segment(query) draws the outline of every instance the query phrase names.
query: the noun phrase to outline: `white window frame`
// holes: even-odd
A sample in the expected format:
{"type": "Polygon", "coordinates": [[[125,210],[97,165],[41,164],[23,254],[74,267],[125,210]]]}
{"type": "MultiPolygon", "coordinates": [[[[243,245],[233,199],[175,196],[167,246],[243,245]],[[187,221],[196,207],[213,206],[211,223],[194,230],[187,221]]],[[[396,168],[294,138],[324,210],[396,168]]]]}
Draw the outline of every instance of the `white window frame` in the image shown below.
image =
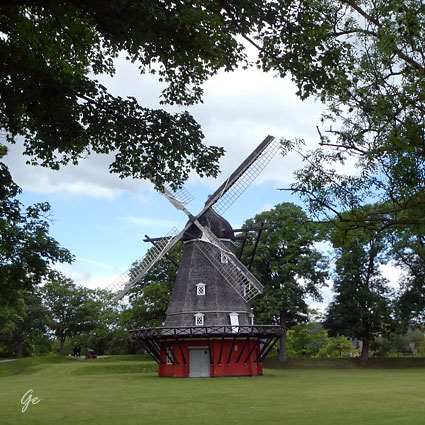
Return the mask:
{"type": "Polygon", "coordinates": [[[220,257],[221,263],[226,264],[230,263],[229,262],[229,260],[224,252],[221,251],[220,253],[220,257]]]}
{"type": "Polygon", "coordinates": [[[206,284],[204,283],[198,283],[197,285],[196,283],[196,287],[197,295],[200,296],[204,296],[206,292],[206,284]]]}
{"type": "Polygon", "coordinates": [[[254,326],[254,314],[251,313],[249,314],[251,326],[254,326]]]}
{"type": "Polygon", "coordinates": [[[229,313],[230,324],[232,325],[231,331],[233,332],[231,333],[237,333],[239,328],[239,314],[235,312],[231,312],[233,313],[229,313]]]}
{"type": "Polygon", "coordinates": [[[202,313],[197,313],[194,315],[195,321],[195,326],[204,326],[204,316],[206,316],[202,313]]]}

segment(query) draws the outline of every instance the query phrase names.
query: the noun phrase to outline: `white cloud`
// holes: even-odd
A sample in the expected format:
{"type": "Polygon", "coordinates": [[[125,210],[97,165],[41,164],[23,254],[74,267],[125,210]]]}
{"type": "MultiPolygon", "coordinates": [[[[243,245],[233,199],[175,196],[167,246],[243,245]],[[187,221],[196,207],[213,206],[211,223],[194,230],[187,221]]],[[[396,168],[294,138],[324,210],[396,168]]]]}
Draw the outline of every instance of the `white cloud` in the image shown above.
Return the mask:
{"type": "Polygon", "coordinates": [[[25,161],[29,158],[23,156],[22,142],[18,140],[16,144],[9,146],[9,152],[5,159],[17,184],[25,190],[35,192],[47,194],[58,193],[73,195],[85,195],[94,198],[104,198],[113,200],[125,191],[137,196],[144,202],[149,202],[153,185],[148,181],[129,179],[120,179],[118,175],[109,173],[108,168],[112,159],[112,155],[104,155],[92,154],[86,159],[81,160],[77,166],[71,165],[64,166],[58,171],[38,166],[25,165],[25,161]]]}
{"type": "Polygon", "coordinates": [[[263,212],[271,210],[274,206],[272,204],[268,203],[265,204],[260,208],[256,214],[259,214],[263,212]]]}
{"type": "MultiPolygon", "coordinates": [[[[278,138],[305,138],[311,146],[317,142],[316,126],[323,108],[321,104],[311,100],[301,101],[295,94],[295,85],[288,79],[275,78],[256,69],[250,69],[229,73],[221,72],[206,83],[204,88],[205,94],[203,104],[192,106],[189,110],[202,126],[207,145],[223,146],[227,152],[220,162],[222,172],[218,180],[204,179],[203,183],[211,187],[217,187],[267,135],[271,134],[278,138]]],[[[47,193],[57,192],[113,200],[124,191],[149,198],[153,188],[150,182],[128,179],[119,179],[117,175],[110,175],[108,168],[114,155],[91,155],[77,166],[68,165],[57,172],[45,168],[26,166],[21,146],[13,145],[7,159],[17,183],[26,190],[47,193]]],[[[172,112],[183,110],[175,106],[169,107],[159,104],[159,96],[164,86],[159,83],[156,76],[148,75],[140,75],[137,64],[131,64],[121,57],[116,61],[117,71],[115,77],[100,76],[100,82],[106,85],[115,95],[136,97],[142,105],[155,108],[160,107],[172,112]]],[[[254,184],[269,182],[275,185],[287,185],[292,179],[292,172],[301,165],[301,160],[295,154],[284,158],[279,154],[273,160],[254,184]]],[[[192,173],[190,182],[199,182],[199,177],[192,173]]]]}
{"type": "Polygon", "coordinates": [[[83,285],[91,289],[97,289],[95,288],[105,289],[121,275],[118,274],[114,274],[110,275],[92,275],[83,285]]]}
{"type": "Polygon", "coordinates": [[[112,270],[108,273],[92,273],[89,268],[82,264],[77,260],[73,265],[65,264],[59,264],[54,267],[61,272],[67,277],[72,279],[77,285],[81,285],[91,289],[99,288],[104,289],[107,287],[123,273],[116,270],[114,271],[112,270]]]}

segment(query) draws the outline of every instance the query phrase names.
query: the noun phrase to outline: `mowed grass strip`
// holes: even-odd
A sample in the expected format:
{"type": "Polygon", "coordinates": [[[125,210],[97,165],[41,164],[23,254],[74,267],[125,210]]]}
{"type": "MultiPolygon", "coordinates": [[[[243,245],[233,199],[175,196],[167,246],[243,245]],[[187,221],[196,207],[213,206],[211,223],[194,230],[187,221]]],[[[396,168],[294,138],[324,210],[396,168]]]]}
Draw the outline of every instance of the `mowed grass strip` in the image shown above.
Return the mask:
{"type": "Polygon", "coordinates": [[[0,378],[2,377],[21,374],[29,374],[41,369],[42,364],[67,363],[71,361],[75,361],[73,358],[56,356],[43,356],[41,357],[31,357],[5,362],[0,362],[0,378]]]}
{"type": "MultiPolygon", "coordinates": [[[[135,362],[111,360],[102,362],[90,361],[72,361],[40,364],[36,372],[30,374],[24,373],[0,378],[0,424],[73,424],[77,423],[94,425],[135,424],[199,425],[220,424],[266,425],[270,424],[299,425],[392,424],[396,425],[425,424],[425,369],[365,370],[294,369],[288,370],[265,370],[264,377],[248,378],[191,379],[157,378],[156,372],[130,371],[135,362]],[[29,406],[25,413],[21,413],[21,396],[31,388],[41,403],[29,406]],[[90,373],[99,367],[95,374],[90,373]]],[[[139,363],[152,368],[152,362],[139,363]]]]}
{"type": "Polygon", "coordinates": [[[110,374],[133,373],[148,373],[157,372],[158,368],[157,364],[152,362],[143,362],[145,363],[133,364],[119,364],[91,365],[78,368],[72,371],[72,375],[97,375],[110,374]]]}

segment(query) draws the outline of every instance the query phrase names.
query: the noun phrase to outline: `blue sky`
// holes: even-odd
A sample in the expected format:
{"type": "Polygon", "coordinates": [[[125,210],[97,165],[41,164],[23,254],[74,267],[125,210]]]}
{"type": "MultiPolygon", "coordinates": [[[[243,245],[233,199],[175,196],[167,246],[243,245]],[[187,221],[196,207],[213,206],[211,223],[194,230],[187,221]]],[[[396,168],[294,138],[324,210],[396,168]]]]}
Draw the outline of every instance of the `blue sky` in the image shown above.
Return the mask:
{"type": "MultiPolygon", "coordinates": [[[[111,158],[106,155],[91,155],[77,166],[67,166],[57,171],[26,165],[19,144],[10,146],[7,162],[15,180],[23,189],[21,199],[24,204],[47,201],[52,208],[51,234],[77,257],[73,265],[63,265],[58,268],[78,283],[91,287],[105,286],[130,266],[133,261],[141,257],[150,245],[142,242],[145,234],[153,237],[164,235],[174,226],[182,228],[187,220],[182,212],[176,210],[162,195],[155,192],[150,182],[130,179],[122,180],[107,171],[111,158]]],[[[220,164],[222,172],[218,179],[201,179],[195,174],[191,175],[185,187],[197,198],[187,206],[192,213],[198,213],[206,199],[261,141],[269,134],[279,138],[304,138],[310,148],[316,147],[318,140],[316,125],[320,125],[320,116],[324,107],[312,99],[301,101],[295,96],[296,89],[289,79],[281,79],[252,69],[245,71],[241,70],[231,74],[221,73],[205,84],[204,103],[190,108],[191,112],[202,126],[206,143],[225,147],[226,153],[220,164]]],[[[225,218],[236,228],[241,226],[246,219],[283,201],[299,203],[297,198],[286,192],[277,191],[278,187],[287,187],[292,180],[292,173],[303,164],[296,155],[285,157],[277,155],[258,179],[225,214],[225,218]]],[[[121,58],[117,60],[117,73],[113,78],[107,77],[99,79],[116,95],[136,97],[142,105],[167,109],[171,111],[179,109],[159,105],[161,86],[153,76],[139,74],[136,65],[129,64],[121,58]]]]}

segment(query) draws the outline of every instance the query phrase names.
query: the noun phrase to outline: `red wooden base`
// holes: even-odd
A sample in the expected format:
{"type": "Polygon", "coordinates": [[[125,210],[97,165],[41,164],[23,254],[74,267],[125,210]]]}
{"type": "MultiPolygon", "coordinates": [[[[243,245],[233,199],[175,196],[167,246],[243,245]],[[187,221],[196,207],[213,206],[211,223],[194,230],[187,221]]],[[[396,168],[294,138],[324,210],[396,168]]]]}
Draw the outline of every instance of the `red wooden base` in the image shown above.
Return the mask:
{"type": "Polygon", "coordinates": [[[243,338],[237,339],[229,338],[223,339],[206,339],[169,340],[161,342],[159,370],[158,375],[165,377],[190,377],[190,348],[204,348],[209,353],[210,373],[210,377],[243,376],[253,376],[262,375],[262,365],[260,360],[255,364],[260,352],[258,340],[243,338]]]}

